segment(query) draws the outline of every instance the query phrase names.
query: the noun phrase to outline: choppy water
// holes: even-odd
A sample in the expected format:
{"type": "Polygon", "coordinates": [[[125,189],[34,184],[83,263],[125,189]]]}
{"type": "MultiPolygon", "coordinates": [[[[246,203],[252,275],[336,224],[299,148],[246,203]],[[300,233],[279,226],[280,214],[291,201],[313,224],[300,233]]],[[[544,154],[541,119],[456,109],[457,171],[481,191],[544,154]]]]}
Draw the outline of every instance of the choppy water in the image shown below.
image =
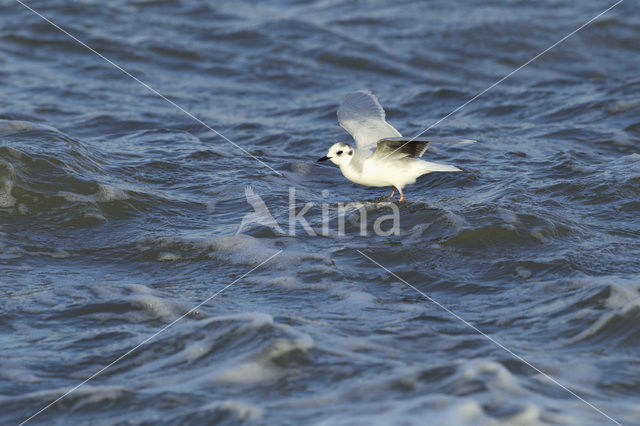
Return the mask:
{"type": "Polygon", "coordinates": [[[526,424],[607,425],[607,419],[412,290],[355,251],[363,251],[620,422],[640,425],[640,152],[640,22],[636,3],[628,1],[430,131],[432,135],[476,138],[480,143],[466,147],[437,146],[427,158],[460,166],[465,173],[430,175],[405,189],[408,202],[400,204],[400,236],[360,236],[356,212],[347,219],[345,237],[337,232],[336,206],[342,202],[365,202],[369,227],[391,209],[379,200],[388,191],[352,185],[336,169],[315,164],[333,141],[351,141],[336,123],[335,111],[342,95],[357,89],[372,89],[379,97],[392,124],[409,136],[419,132],[610,5],[605,1],[481,2],[300,2],[108,1],[34,1],[29,4],[283,174],[279,177],[13,1],[0,0],[0,340],[0,423],[17,424],[279,250],[281,254],[34,419],[33,424],[526,424]],[[295,188],[298,207],[315,202],[307,218],[317,232],[323,202],[333,214],[329,236],[287,235],[289,190],[295,188]],[[264,201],[286,234],[253,224],[237,232],[243,216],[252,211],[243,193],[248,183],[264,201]]]}

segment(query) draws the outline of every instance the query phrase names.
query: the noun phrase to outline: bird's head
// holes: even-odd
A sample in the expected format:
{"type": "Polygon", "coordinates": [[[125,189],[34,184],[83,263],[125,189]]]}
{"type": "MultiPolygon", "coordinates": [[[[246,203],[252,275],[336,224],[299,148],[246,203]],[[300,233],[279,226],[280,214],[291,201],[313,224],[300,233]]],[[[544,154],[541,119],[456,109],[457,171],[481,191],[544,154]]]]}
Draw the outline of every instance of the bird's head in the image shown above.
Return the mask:
{"type": "Polygon", "coordinates": [[[319,162],[329,160],[333,163],[339,166],[349,163],[353,157],[355,152],[354,148],[344,143],[334,143],[330,148],[326,156],[317,160],[319,162]]]}

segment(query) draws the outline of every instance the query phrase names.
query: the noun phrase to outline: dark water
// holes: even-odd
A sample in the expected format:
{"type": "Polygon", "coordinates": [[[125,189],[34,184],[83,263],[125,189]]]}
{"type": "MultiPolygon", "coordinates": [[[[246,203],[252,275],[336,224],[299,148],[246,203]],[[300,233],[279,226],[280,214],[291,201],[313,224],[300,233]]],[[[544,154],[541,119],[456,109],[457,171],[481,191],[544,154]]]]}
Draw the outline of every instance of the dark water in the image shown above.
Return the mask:
{"type": "Polygon", "coordinates": [[[32,420],[33,424],[419,424],[590,425],[610,423],[608,419],[474,331],[359,254],[361,250],[623,424],[640,424],[640,113],[640,20],[635,2],[627,1],[427,133],[479,139],[475,146],[434,146],[426,158],[463,167],[464,173],[427,175],[405,190],[408,202],[400,204],[400,236],[360,236],[356,212],[349,216],[344,237],[337,232],[336,206],[342,202],[365,202],[368,226],[391,209],[379,200],[389,191],[352,185],[334,168],[314,163],[336,141],[352,142],[334,118],[337,105],[346,92],[366,88],[378,94],[391,123],[407,135],[416,134],[613,3],[604,1],[320,2],[89,1],[31,1],[30,5],[275,169],[279,176],[81,46],[17,3],[0,0],[0,346],[0,423],[19,423],[272,255],[279,255],[32,420]],[[332,220],[329,236],[310,236],[298,225],[295,236],[284,235],[267,226],[249,225],[237,233],[243,216],[253,210],[244,197],[247,184],[260,195],[286,234],[290,187],[294,187],[298,206],[315,203],[306,218],[319,233],[321,202],[328,204],[332,220]]]}

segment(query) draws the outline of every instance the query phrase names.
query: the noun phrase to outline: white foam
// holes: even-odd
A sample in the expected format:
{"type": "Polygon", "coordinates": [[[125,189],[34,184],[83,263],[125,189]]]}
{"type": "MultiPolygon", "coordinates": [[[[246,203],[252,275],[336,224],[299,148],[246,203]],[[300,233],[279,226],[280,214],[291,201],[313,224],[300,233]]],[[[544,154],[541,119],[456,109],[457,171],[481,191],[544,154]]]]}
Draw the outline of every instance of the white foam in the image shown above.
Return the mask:
{"type": "Polygon", "coordinates": [[[628,102],[620,100],[615,101],[607,107],[607,112],[612,114],[616,114],[640,107],[640,102],[628,102]]]}
{"type": "MultiPolygon", "coordinates": [[[[100,404],[107,405],[116,400],[129,394],[128,390],[122,386],[98,386],[86,384],[68,395],[67,400],[74,400],[76,401],[71,410],[75,410],[89,404],[100,404]]],[[[26,397],[33,400],[51,400],[67,393],[68,388],[59,388],[55,389],[50,389],[35,391],[21,396],[22,398],[26,397]]]]}
{"type": "Polygon", "coordinates": [[[631,166],[631,171],[640,171],[640,154],[636,153],[632,153],[634,154],[625,155],[614,160],[610,163],[613,165],[625,167],[625,171],[627,166],[631,166]]]}
{"type": "Polygon", "coordinates": [[[219,381],[234,384],[253,384],[273,380],[279,376],[275,368],[260,361],[248,361],[222,372],[216,377],[216,381],[219,381]]]}
{"type": "Polygon", "coordinates": [[[60,191],[56,194],[71,202],[81,202],[93,204],[110,202],[120,200],[125,200],[129,198],[123,190],[106,185],[100,184],[96,193],[87,195],[64,191],[60,191]]]}
{"type": "Polygon", "coordinates": [[[503,208],[497,208],[497,213],[500,218],[506,223],[512,225],[517,225],[521,223],[517,216],[514,212],[507,210],[503,208]]]}
{"type": "Polygon", "coordinates": [[[534,238],[540,242],[544,243],[549,241],[547,234],[549,234],[549,230],[545,227],[541,226],[536,226],[538,227],[534,227],[530,232],[530,235],[534,238]]]}
{"type": "Polygon", "coordinates": [[[54,249],[51,251],[30,251],[18,248],[11,248],[11,250],[1,244],[0,243],[0,248],[7,253],[3,253],[0,258],[13,258],[11,257],[4,257],[3,255],[12,253],[15,254],[34,256],[49,256],[53,258],[59,258],[57,259],[67,258],[71,256],[68,252],[62,249],[54,249]]]}
{"type": "Polygon", "coordinates": [[[250,405],[244,402],[235,400],[227,400],[225,401],[217,401],[201,407],[201,410],[208,411],[226,411],[231,413],[234,417],[236,421],[257,421],[263,418],[264,414],[264,410],[253,405],[250,405]]]}
{"type": "Polygon", "coordinates": [[[619,309],[623,311],[626,311],[635,306],[640,306],[640,280],[624,280],[617,278],[610,283],[611,293],[605,303],[605,307],[612,309],[619,309]]]}
{"type": "Polygon", "coordinates": [[[376,304],[376,297],[373,295],[367,292],[356,290],[339,290],[335,293],[351,306],[368,307],[376,304]]]}
{"type": "MultiPolygon", "coordinates": [[[[274,255],[279,248],[276,244],[276,241],[257,238],[243,234],[229,235],[210,238],[202,242],[205,247],[214,251],[213,255],[223,255],[235,263],[242,264],[254,264],[265,261],[268,257],[274,255]]],[[[313,262],[309,267],[315,267],[319,264],[333,265],[330,255],[324,254],[319,254],[310,252],[302,245],[292,241],[287,241],[287,245],[279,255],[269,262],[268,268],[272,269],[286,270],[288,275],[293,270],[302,271],[302,262],[308,260],[313,262]]]]}
{"type": "Polygon", "coordinates": [[[106,217],[99,213],[95,212],[86,212],[84,215],[85,218],[89,218],[96,219],[102,221],[106,221],[106,217]]]}
{"type": "Polygon", "coordinates": [[[398,424],[409,425],[427,424],[440,425],[490,425],[496,423],[485,414],[481,404],[476,400],[469,398],[458,398],[442,395],[427,395],[414,398],[393,399],[393,398],[366,404],[358,408],[357,413],[349,413],[349,417],[340,414],[321,420],[317,425],[351,425],[355,424],[380,425],[398,424]],[[424,416],[428,412],[428,419],[424,416]]]}
{"type": "Polygon", "coordinates": [[[275,380],[287,373],[272,363],[273,359],[284,354],[296,349],[307,350],[314,345],[311,340],[310,342],[293,341],[281,339],[274,343],[267,352],[256,359],[243,362],[238,365],[230,367],[218,374],[215,380],[235,384],[255,384],[275,380]]]}
{"type": "Polygon", "coordinates": [[[159,261],[168,262],[175,261],[181,259],[181,256],[170,252],[163,252],[158,255],[158,259],[159,261]]]}
{"type": "Polygon", "coordinates": [[[455,362],[459,364],[458,371],[453,380],[471,381],[480,380],[486,383],[491,389],[505,391],[511,394],[520,395],[524,395],[526,392],[519,384],[516,377],[501,364],[494,361],[490,361],[479,359],[472,360],[463,360],[455,362]]]}
{"type": "Polygon", "coordinates": [[[3,367],[0,371],[0,376],[9,381],[16,383],[16,382],[25,383],[38,383],[42,381],[42,380],[22,365],[18,364],[14,360],[8,359],[3,359],[3,367]]]}
{"type": "Polygon", "coordinates": [[[235,263],[244,263],[242,264],[261,262],[276,252],[272,244],[263,240],[252,237],[248,235],[240,234],[234,235],[211,238],[204,243],[209,248],[220,254],[225,254],[235,263]]]}
{"type": "Polygon", "coordinates": [[[435,417],[439,417],[443,420],[436,423],[443,424],[457,424],[461,423],[472,424],[478,424],[487,420],[486,416],[479,402],[471,399],[464,399],[449,405],[443,412],[439,414],[435,417]]]}
{"type": "Polygon", "coordinates": [[[236,321],[242,321],[248,323],[243,326],[246,329],[256,329],[266,325],[275,324],[272,316],[266,313],[260,312],[249,312],[230,315],[222,315],[202,320],[204,325],[206,325],[217,322],[236,321]]]}
{"type": "MultiPolygon", "coordinates": [[[[270,286],[277,287],[287,290],[325,290],[331,287],[331,284],[326,282],[304,281],[298,279],[294,276],[290,275],[279,275],[281,276],[273,277],[249,276],[245,278],[245,281],[260,287],[266,287],[270,286]]],[[[324,272],[334,272],[335,270],[331,269],[324,272]]],[[[316,268],[310,267],[307,271],[315,269],[316,268]]]]}
{"type": "Polygon", "coordinates": [[[90,405],[98,405],[101,407],[108,406],[119,399],[126,397],[129,393],[123,386],[90,386],[86,385],[74,392],[77,395],[72,395],[78,400],[71,409],[73,411],[80,409],[85,406],[90,405]],[[82,389],[82,392],[77,392],[82,389]]]}
{"type": "Polygon", "coordinates": [[[188,308],[184,309],[184,307],[163,299],[159,297],[148,294],[144,294],[142,295],[137,295],[129,296],[128,300],[135,306],[141,307],[144,311],[152,317],[164,320],[173,320],[188,310],[188,308]]]}
{"type": "Polygon", "coordinates": [[[0,208],[7,208],[12,207],[16,204],[16,200],[11,194],[13,187],[13,183],[6,177],[0,177],[0,208]]]}
{"type": "Polygon", "coordinates": [[[519,266],[515,268],[516,274],[520,277],[526,279],[530,278],[532,275],[532,271],[524,267],[520,266],[519,266]]]}
{"type": "MultiPolygon", "coordinates": [[[[127,287],[131,292],[141,294],[153,294],[154,292],[152,289],[144,285],[140,284],[132,284],[128,286],[127,287]]],[[[109,295],[105,292],[105,296],[109,295]]]]}
{"type": "MultiPolygon", "coordinates": [[[[293,351],[298,350],[305,352],[313,348],[314,346],[314,342],[310,335],[299,333],[298,337],[294,339],[279,339],[275,341],[263,357],[264,361],[270,361],[281,356],[293,351]]],[[[291,328],[288,326],[280,324],[280,328],[291,328]]]]}
{"type": "Polygon", "coordinates": [[[96,201],[101,202],[107,202],[119,200],[125,200],[129,198],[126,193],[122,190],[111,186],[99,184],[99,189],[95,195],[96,201]]]}
{"type": "Polygon", "coordinates": [[[213,342],[204,340],[200,340],[195,342],[190,343],[178,354],[181,361],[184,362],[192,362],[196,360],[201,358],[206,355],[211,351],[213,347],[213,342]]]}
{"type": "Polygon", "coordinates": [[[578,173],[591,174],[596,172],[598,168],[592,166],[580,165],[572,164],[571,166],[571,170],[578,173]]]}

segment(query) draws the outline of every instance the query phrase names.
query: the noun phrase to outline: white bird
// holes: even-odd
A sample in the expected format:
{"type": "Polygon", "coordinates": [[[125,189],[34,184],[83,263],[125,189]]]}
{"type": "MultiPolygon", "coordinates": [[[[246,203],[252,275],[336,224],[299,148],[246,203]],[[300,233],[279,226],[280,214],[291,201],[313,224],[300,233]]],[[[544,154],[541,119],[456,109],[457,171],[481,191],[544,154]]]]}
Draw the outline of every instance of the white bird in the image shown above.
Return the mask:
{"type": "Polygon", "coordinates": [[[399,201],[404,200],[403,189],[405,185],[414,183],[419,176],[433,172],[448,172],[461,171],[457,167],[425,161],[418,158],[427,150],[429,143],[434,142],[463,143],[474,143],[474,140],[464,139],[405,138],[385,120],[385,112],[375,96],[370,91],[357,91],[346,96],[338,109],[337,114],[339,123],[355,139],[356,149],[345,143],[336,143],[331,146],[326,156],[316,161],[329,160],[339,166],[342,173],[348,180],[361,185],[376,187],[393,186],[393,191],[389,199],[392,199],[397,188],[401,196],[399,201]]]}

